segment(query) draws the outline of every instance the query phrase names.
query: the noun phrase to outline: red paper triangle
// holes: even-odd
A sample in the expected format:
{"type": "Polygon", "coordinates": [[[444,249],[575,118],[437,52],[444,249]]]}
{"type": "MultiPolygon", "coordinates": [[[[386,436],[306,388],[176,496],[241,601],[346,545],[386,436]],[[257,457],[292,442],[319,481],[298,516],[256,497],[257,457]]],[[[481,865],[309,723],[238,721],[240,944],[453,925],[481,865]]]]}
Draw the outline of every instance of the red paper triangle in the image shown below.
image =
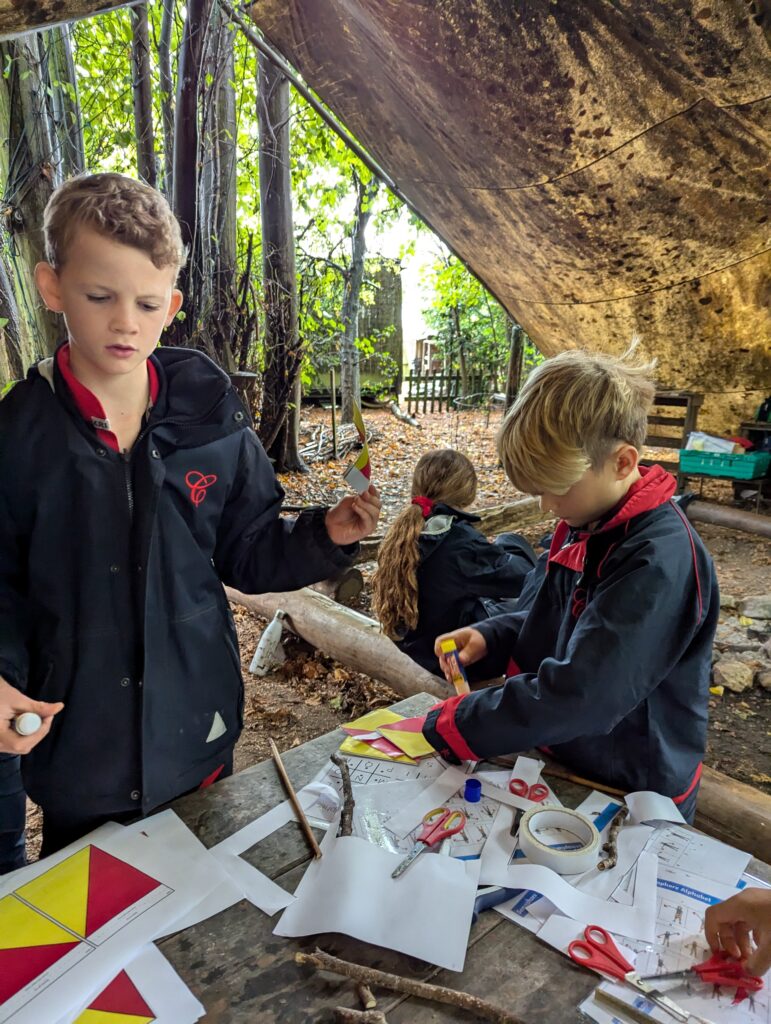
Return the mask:
{"type": "Polygon", "coordinates": [[[0,949],[0,1005],[9,999],[72,949],[80,944],[76,941],[68,943],[0,949]]]}
{"type": "Polygon", "coordinates": [[[158,881],[97,847],[92,846],[90,856],[86,935],[90,936],[114,917],[152,891],[160,885],[158,881]]]}
{"type": "Polygon", "coordinates": [[[129,1015],[143,1016],[152,1018],[156,1016],[153,1010],[147,1005],[142,996],[125,971],[122,971],[94,1000],[89,1006],[90,1010],[129,1015]]]}

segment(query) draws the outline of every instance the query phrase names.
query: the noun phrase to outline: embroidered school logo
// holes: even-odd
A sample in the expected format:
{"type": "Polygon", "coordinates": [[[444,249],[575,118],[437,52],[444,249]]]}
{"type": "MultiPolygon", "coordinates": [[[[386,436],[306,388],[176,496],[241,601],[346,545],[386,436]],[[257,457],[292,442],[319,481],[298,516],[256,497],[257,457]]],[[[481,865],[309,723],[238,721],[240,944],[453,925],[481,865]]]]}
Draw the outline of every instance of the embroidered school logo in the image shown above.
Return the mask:
{"type": "Polygon", "coordinates": [[[205,500],[208,489],[217,481],[218,477],[213,474],[206,475],[196,470],[191,470],[186,474],[185,479],[186,484],[190,490],[190,498],[194,506],[198,506],[205,500]]]}

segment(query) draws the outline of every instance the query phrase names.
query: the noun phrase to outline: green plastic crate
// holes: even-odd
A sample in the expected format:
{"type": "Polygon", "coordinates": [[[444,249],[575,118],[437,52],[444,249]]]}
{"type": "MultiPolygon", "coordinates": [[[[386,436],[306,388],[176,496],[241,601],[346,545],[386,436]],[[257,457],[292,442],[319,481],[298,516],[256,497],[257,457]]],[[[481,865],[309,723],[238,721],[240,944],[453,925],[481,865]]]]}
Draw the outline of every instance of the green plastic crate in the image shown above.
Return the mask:
{"type": "Polygon", "coordinates": [[[771,453],[761,452],[751,452],[736,454],[727,454],[681,449],[679,461],[680,471],[685,474],[689,473],[748,480],[761,478],[765,476],[771,464],[771,453]]]}

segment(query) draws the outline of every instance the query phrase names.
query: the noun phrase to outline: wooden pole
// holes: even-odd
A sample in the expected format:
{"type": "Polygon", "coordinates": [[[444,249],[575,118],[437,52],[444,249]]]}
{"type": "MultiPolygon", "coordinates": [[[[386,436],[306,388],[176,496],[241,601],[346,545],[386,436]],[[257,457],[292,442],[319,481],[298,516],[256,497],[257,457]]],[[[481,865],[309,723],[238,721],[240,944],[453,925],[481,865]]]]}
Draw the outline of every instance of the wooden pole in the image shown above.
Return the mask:
{"type": "Polygon", "coordinates": [[[336,461],[338,457],[337,440],[336,398],[336,390],[335,371],[333,367],[330,371],[331,397],[332,438],[332,447],[333,457],[336,461]]]}
{"type": "Polygon", "coordinates": [[[321,858],[322,854],[320,848],[284,766],[278,749],[273,739],[269,738],[270,749],[276,768],[304,833],[316,859],[321,858]]]}
{"type": "Polygon", "coordinates": [[[695,523],[704,523],[738,530],[769,538],[771,538],[771,521],[770,517],[706,502],[695,500],[688,504],[685,511],[689,520],[695,523]]]}

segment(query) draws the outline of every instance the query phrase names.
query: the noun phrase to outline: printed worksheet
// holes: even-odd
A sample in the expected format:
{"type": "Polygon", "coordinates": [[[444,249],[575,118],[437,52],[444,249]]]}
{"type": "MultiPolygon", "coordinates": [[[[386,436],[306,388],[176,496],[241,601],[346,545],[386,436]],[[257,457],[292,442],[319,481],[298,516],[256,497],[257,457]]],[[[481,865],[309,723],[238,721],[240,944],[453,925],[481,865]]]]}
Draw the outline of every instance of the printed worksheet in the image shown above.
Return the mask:
{"type": "Polygon", "coordinates": [[[735,886],[746,869],[750,859],[750,855],[697,832],[678,826],[669,826],[655,832],[645,849],[658,855],[660,865],[669,867],[731,886],[735,886]]]}
{"type": "MultiPolygon", "coordinates": [[[[643,977],[683,970],[704,961],[711,955],[703,933],[704,916],[708,906],[722,901],[735,892],[734,888],[666,866],[660,866],[657,884],[657,925],[655,942],[651,945],[627,939],[622,940],[636,953],[635,968],[643,977]]],[[[771,1024],[771,995],[768,990],[771,977],[767,977],[764,989],[733,1006],[735,989],[722,989],[702,984],[698,979],[662,983],[662,991],[689,1012],[718,1024],[771,1024]]],[[[602,987],[664,1024],[672,1024],[672,1017],[623,986],[603,983],[602,987]]],[[[591,999],[581,1008],[596,1020],[604,1022],[612,1018],[606,1013],[596,1012],[591,999]]],[[[765,884],[751,878],[748,883],[756,886],[765,884]]]]}

